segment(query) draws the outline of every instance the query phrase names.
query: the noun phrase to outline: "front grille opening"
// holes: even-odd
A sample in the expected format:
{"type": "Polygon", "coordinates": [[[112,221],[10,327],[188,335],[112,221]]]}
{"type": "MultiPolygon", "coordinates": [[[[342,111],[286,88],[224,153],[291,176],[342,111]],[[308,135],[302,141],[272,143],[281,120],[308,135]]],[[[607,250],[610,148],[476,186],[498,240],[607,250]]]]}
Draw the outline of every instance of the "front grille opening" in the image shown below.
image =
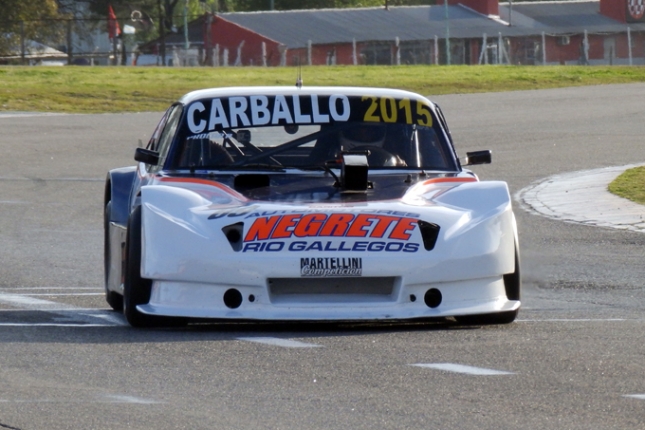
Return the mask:
{"type": "Polygon", "coordinates": [[[302,302],[310,302],[314,303],[327,302],[333,303],[344,302],[358,303],[389,302],[394,301],[395,277],[329,277],[327,278],[270,278],[268,282],[270,296],[273,303],[302,302]]]}

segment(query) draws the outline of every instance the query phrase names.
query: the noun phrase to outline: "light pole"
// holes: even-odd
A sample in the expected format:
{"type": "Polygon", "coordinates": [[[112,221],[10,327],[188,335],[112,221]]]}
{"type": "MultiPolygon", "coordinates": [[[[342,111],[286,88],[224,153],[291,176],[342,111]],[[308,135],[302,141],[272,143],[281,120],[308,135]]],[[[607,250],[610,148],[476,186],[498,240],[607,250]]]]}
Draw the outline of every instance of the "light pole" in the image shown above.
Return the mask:
{"type": "Polygon", "coordinates": [[[162,66],[166,66],[166,55],[165,32],[165,8],[162,7],[162,0],[158,0],[159,27],[159,31],[161,40],[160,48],[161,64],[162,66]]]}
{"type": "Polygon", "coordinates": [[[184,31],[185,45],[185,49],[188,50],[189,48],[188,26],[188,21],[187,17],[188,13],[188,1],[190,0],[185,0],[184,5],[184,31]]]}
{"type": "Polygon", "coordinates": [[[448,0],[444,0],[445,17],[446,23],[445,46],[446,44],[446,64],[449,65],[451,64],[450,41],[449,26],[449,17],[448,0]]]}

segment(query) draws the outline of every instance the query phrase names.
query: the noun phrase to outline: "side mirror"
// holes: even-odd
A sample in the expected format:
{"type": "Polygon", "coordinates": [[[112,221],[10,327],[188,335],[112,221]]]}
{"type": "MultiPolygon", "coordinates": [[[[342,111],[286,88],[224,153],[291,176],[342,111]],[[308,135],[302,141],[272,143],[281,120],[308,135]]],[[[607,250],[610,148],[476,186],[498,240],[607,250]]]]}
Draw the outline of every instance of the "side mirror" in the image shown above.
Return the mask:
{"type": "Polygon", "coordinates": [[[135,161],[136,161],[155,166],[159,163],[159,154],[158,152],[143,148],[136,148],[134,157],[135,161]]]}
{"type": "Polygon", "coordinates": [[[486,164],[490,164],[492,160],[492,154],[491,150],[483,150],[481,151],[467,152],[467,156],[464,165],[466,166],[473,165],[486,164]]]}

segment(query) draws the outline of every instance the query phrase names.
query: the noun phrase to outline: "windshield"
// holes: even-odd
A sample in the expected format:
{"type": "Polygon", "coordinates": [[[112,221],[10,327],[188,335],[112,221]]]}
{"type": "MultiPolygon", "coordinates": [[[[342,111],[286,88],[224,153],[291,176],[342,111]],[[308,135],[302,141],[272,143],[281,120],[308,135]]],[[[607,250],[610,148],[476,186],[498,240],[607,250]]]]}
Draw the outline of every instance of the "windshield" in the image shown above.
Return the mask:
{"type": "Polygon", "coordinates": [[[340,166],[341,154],[348,152],[366,154],[370,168],[395,169],[415,168],[450,171],[457,170],[451,147],[445,140],[445,136],[428,107],[417,102],[389,99],[393,107],[402,106],[400,115],[394,110],[379,112],[379,105],[368,98],[332,96],[327,100],[312,99],[309,106],[297,96],[283,96],[283,106],[277,106],[279,95],[259,101],[242,97],[194,102],[187,107],[176,135],[167,168],[171,169],[210,170],[257,168],[304,168],[322,166],[340,166]],[[410,109],[416,102],[418,115],[412,115],[410,109]],[[329,113],[313,102],[329,106],[329,113]]]}

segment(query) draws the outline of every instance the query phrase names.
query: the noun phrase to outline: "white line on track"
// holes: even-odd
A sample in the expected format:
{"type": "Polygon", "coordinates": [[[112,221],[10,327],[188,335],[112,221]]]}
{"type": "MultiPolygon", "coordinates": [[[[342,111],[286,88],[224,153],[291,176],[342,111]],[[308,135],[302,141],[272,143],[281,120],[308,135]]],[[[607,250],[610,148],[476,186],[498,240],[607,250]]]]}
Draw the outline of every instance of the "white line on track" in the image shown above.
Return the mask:
{"type": "Polygon", "coordinates": [[[0,399],[0,403],[122,403],[148,405],[160,404],[165,402],[155,400],[124,395],[104,395],[95,400],[85,398],[80,400],[54,399],[49,399],[45,398],[39,399],[0,399]]]}
{"type": "Polygon", "coordinates": [[[645,400],[645,394],[633,394],[631,395],[625,395],[622,397],[634,398],[640,400],[645,400]]]}
{"type": "MultiPolygon", "coordinates": [[[[14,177],[4,176],[0,176],[0,181],[20,181],[29,182],[37,180],[37,181],[54,182],[104,182],[105,178],[98,177],[88,178],[79,177],[45,178],[14,177]]],[[[59,204],[65,204],[64,202],[59,204]]],[[[12,200],[8,202],[13,202],[12,200]]]]}
{"type": "Polygon", "coordinates": [[[476,367],[457,364],[451,363],[420,363],[416,364],[412,364],[412,366],[422,367],[426,368],[430,368],[450,372],[459,373],[482,376],[503,375],[508,375],[515,374],[512,372],[502,371],[490,369],[476,367]]]}
{"type": "Polygon", "coordinates": [[[55,309],[57,308],[52,309],[48,308],[38,309],[39,308],[33,309],[15,307],[13,308],[4,308],[0,309],[0,312],[5,312],[28,311],[36,311],[55,312],[63,314],[78,312],[82,311],[89,312],[108,312],[107,309],[88,308],[72,307],[67,308],[63,309],[55,309]]]}
{"type": "Polygon", "coordinates": [[[110,313],[79,313],[79,315],[89,318],[97,318],[105,321],[109,323],[113,326],[114,325],[120,325],[124,326],[128,325],[124,320],[122,314],[114,312],[108,311],[110,313]]]}
{"type": "MultiPolygon", "coordinates": [[[[98,309],[88,308],[82,308],[57,302],[40,299],[21,294],[12,294],[0,293],[0,302],[14,307],[20,310],[42,311],[54,313],[59,317],[53,318],[54,322],[45,322],[41,323],[35,322],[29,323],[13,322],[0,323],[0,327],[113,327],[126,325],[121,316],[113,312],[98,309]]],[[[1,309],[0,312],[7,312],[14,311],[17,309],[1,309]]],[[[93,293],[81,293],[80,295],[95,294],[93,293]]]]}
{"type": "Polygon", "coordinates": [[[102,327],[115,327],[115,324],[104,324],[76,323],[0,323],[0,327],[74,327],[78,328],[85,327],[91,328],[102,327]]]}
{"type": "Polygon", "coordinates": [[[307,343],[285,339],[270,337],[239,337],[236,339],[243,341],[253,342],[276,346],[284,347],[289,348],[302,348],[323,347],[319,345],[307,343]]]}
{"type": "Polygon", "coordinates": [[[106,293],[23,293],[20,295],[28,297],[43,296],[53,297],[64,296],[101,296],[105,294],[106,293]]]}
{"type": "Polygon", "coordinates": [[[29,297],[25,295],[11,294],[0,293],[0,303],[3,303],[19,307],[23,309],[38,310],[54,310],[52,309],[62,310],[75,309],[75,307],[70,305],[29,297]]]}
{"type": "Polygon", "coordinates": [[[17,118],[27,117],[50,116],[56,116],[67,115],[69,114],[61,113],[37,112],[29,112],[15,111],[11,112],[4,112],[0,113],[0,118],[17,118]]]}
{"type": "Polygon", "coordinates": [[[132,396],[120,395],[107,395],[106,398],[110,400],[110,402],[115,403],[119,403],[142,404],[155,404],[164,403],[159,401],[148,399],[140,398],[132,396]]]}
{"type": "Polygon", "coordinates": [[[39,287],[19,287],[8,289],[0,289],[0,293],[4,293],[18,291],[44,290],[84,290],[103,291],[103,289],[99,287],[100,288],[94,287],[56,287],[52,286],[50,287],[44,286],[39,287]]]}
{"type": "Polygon", "coordinates": [[[519,319],[514,322],[524,322],[536,323],[543,322],[622,322],[627,321],[627,319],[619,318],[597,319],[590,319],[592,318],[587,319],[583,318],[577,319],[566,319],[560,318],[562,319],[525,319],[521,320],[519,319]]]}

